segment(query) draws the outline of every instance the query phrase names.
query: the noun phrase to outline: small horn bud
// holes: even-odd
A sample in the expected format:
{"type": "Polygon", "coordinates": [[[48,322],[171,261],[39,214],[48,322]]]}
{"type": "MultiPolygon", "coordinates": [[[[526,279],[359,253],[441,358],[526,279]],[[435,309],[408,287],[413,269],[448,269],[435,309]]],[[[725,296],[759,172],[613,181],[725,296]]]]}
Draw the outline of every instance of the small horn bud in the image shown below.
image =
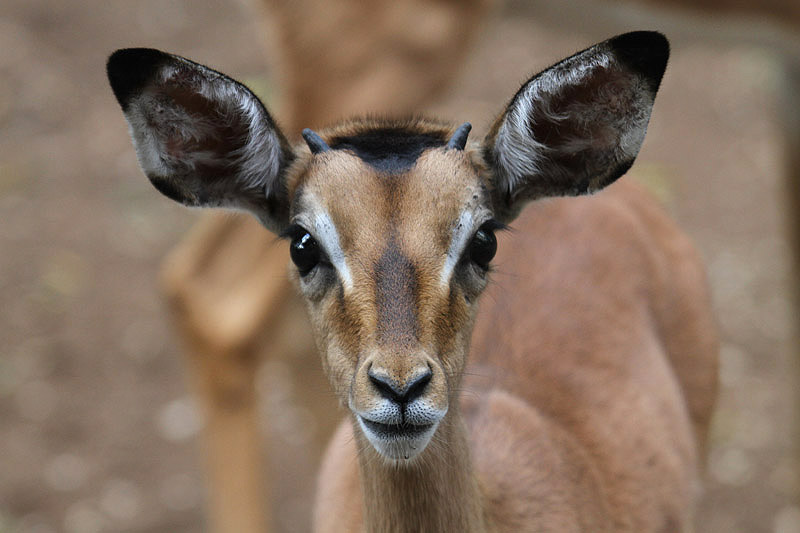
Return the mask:
{"type": "Polygon", "coordinates": [[[310,129],[307,128],[302,131],[302,135],[313,155],[323,152],[329,151],[330,147],[326,143],[317,133],[310,129]]]}
{"type": "Polygon", "coordinates": [[[447,149],[464,150],[467,140],[467,139],[472,127],[470,123],[466,122],[457,129],[449,141],[447,145],[447,149]]]}

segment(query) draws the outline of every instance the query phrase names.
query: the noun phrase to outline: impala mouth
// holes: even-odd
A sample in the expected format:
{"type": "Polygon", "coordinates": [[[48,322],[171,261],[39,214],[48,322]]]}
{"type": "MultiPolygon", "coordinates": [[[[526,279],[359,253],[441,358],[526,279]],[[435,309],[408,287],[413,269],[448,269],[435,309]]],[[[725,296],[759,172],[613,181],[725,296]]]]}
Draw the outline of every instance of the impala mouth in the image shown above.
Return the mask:
{"type": "Polygon", "coordinates": [[[370,431],[374,435],[379,438],[388,440],[391,439],[395,440],[406,439],[417,439],[423,436],[434,427],[434,424],[419,425],[407,424],[385,424],[368,420],[364,418],[360,418],[364,427],[370,431]]]}
{"type": "Polygon", "coordinates": [[[395,424],[388,424],[372,421],[358,415],[359,425],[370,443],[379,453],[388,459],[399,461],[412,459],[425,449],[429,443],[438,425],[438,422],[427,424],[411,424],[407,423],[395,424]]]}

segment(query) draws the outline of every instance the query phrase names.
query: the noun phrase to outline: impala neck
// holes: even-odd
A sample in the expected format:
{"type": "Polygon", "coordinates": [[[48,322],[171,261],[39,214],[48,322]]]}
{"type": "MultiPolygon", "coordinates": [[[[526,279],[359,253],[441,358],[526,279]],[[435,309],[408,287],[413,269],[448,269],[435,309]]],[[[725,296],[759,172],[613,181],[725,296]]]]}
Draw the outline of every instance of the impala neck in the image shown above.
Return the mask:
{"type": "Polygon", "coordinates": [[[486,532],[480,491],[472,468],[465,426],[459,414],[451,411],[441,422],[427,449],[410,465],[393,465],[378,454],[356,428],[360,440],[359,467],[364,497],[365,526],[367,532],[406,532],[437,531],[486,532]]]}

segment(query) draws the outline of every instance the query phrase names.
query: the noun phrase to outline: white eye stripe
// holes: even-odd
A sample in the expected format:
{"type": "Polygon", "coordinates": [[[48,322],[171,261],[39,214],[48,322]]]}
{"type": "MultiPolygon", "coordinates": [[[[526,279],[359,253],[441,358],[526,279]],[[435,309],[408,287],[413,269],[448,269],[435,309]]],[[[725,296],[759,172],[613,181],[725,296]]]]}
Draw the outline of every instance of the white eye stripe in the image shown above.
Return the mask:
{"type": "MultiPolygon", "coordinates": [[[[308,228],[326,253],[333,267],[337,270],[345,290],[350,290],[353,286],[352,276],[343,251],[340,244],[339,234],[332,219],[313,194],[308,194],[303,200],[309,210],[297,216],[295,223],[308,228]]],[[[449,284],[455,268],[478,226],[476,220],[483,224],[486,217],[484,213],[474,213],[469,210],[465,210],[461,214],[458,221],[453,229],[450,245],[440,275],[440,285],[445,287],[449,284]]]]}
{"type": "Polygon", "coordinates": [[[458,262],[474,231],[474,216],[468,211],[464,211],[460,216],[458,222],[454,228],[451,241],[443,267],[441,271],[440,282],[442,286],[448,285],[453,272],[458,262]]]}
{"type": "Polygon", "coordinates": [[[345,255],[341,247],[338,232],[332,219],[313,195],[309,194],[305,199],[310,211],[297,217],[296,223],[310,230],[313,236],[325,251],[332,265],[338,272],[345,290],[350,290],[353,285],[352,276],[346,262],[345,255]]]}

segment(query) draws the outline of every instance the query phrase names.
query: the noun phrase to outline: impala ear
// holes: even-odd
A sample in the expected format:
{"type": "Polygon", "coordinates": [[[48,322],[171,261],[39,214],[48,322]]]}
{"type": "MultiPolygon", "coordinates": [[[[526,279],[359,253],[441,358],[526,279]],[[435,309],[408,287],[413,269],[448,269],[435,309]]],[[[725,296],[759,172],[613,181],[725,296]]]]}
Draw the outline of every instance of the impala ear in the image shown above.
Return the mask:
{"type": "Polygon", "coordinates": [[[505,222],[514,219],[526,202],[539,197],[577,195],[596,191],[615,181],[630,168],[642,144],[654,101],[669,55],[669,44],[664,36],[655,32],[633,32],[607,40],[560,62],[528,80],[515,95],[486,138],[483,149],[484,158],[493,175],[495,215],[505,222]]]}
{"type": "Polygon", "coordinates": [[[190,206],[227,207],[251,211],[270,229],[279,233],[288,223],[288,201],[283,175],[294,157],[292,149],[259,99],[243,85],[213,70],[180,57],[151,49],[123,49],[115,52],[108,60],[107,71],[112,89],[124,112],[142,169],[156,188],[169,198],[190,206]]]}

